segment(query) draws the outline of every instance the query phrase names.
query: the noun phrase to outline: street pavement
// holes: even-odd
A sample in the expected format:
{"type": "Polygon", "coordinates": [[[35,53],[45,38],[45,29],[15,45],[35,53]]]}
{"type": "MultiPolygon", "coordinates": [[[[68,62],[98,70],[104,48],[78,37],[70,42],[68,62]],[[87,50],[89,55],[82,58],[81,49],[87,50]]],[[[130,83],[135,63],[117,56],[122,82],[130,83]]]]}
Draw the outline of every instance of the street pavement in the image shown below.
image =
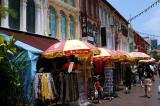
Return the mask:
{"type": "Polygon", "coordinates": [[[160,84],[160,80],[159,77],[156,77],[155,81],[152,86],[152,94],[151,98],[144,97],[144,88],[140,87],[140,86],[138,83],[137,85],[132,87],[131,92],[130,94],[126,94],[125,95],[124,90],[122,90],[118,92],[117,92],[119,97],[115,98],[112,100],[100,100],[101,103],[95,104],[92,105],[95,106],[160,106],[160,94],[158,94],[158,85],[160,84]]]}

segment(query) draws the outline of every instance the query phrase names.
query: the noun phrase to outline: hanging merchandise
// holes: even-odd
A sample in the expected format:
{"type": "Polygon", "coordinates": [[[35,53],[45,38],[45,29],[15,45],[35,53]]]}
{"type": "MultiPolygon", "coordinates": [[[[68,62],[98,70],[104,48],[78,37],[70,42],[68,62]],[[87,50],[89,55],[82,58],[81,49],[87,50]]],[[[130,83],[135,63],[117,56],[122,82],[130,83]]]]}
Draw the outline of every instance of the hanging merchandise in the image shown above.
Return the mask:
{"type": "Polygon", "coordinates": [[[52,101],[56,99],[57,96],[58,98],[57,90],[55,89],[55,85],[53,79],[51,75],[51,73],[36,73],[33,83],[33,93],[35,101],[34,105],[35,103],[36,105],[43,104],[47,104],[47,103],[52,101]]]}

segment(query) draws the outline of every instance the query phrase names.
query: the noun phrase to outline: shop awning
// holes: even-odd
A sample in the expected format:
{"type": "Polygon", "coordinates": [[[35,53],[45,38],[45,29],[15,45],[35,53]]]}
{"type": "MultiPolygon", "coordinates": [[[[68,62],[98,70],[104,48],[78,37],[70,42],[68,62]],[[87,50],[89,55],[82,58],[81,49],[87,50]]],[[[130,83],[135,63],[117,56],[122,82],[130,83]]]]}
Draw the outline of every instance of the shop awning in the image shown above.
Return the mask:
{"type": "Polygon", "coordinates": [[[14,33],[14,37],[15,39],[27,44],[32,46],[43,51],[45,50],[52,45],[57,42],[59,42],[57,39],[45,36],[35,34],[31,33],[30,33],[19,31],[9,29],[3,28],[0,27],[0,32],[4,33],[8,35],[13,35],[14,33]]]}

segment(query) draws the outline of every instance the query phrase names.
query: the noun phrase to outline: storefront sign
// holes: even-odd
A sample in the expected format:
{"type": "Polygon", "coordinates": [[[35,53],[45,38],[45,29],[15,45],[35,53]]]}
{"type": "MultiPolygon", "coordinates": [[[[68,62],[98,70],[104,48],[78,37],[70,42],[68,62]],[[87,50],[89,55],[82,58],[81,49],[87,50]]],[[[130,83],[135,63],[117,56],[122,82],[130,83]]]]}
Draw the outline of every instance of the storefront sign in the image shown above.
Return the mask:
{"type": "Polygon", "coordinates": [[[103,90],[104,88],[104,94],[109,95],[107,96],[111,96],[113,93],[113,68],[109,67],[105,67],[104,70],[105,80],[103,90]]]}

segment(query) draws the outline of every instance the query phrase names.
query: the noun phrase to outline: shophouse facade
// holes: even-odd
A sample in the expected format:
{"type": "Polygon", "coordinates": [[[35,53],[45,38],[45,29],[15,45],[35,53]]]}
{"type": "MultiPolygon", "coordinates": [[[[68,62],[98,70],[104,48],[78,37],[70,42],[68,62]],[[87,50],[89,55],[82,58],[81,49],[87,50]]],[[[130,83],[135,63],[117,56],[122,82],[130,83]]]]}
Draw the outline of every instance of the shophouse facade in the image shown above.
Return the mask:
{"type": "Polygon", "coordinates": [[[52,45],[56,42],[58,42],[58,39],[56,39],[50,36],[48,36],[47,27],[47,22],[48,0],[0,0],[0,2],[1,6],[2,6],[12,9],[16,12],[16,17],[13,17],[7,14],[6,15],[5,17],[1,17],[0,24],[0,33],[8,35],[14,35],[14,37],[15,39],[23,42],[30,45],[43,51],[47,49],[48,47],[52,45]]]}
{"type": "Polygon", "coordinates": [[[79,25],[80,27],[79,18],[79,1],[77,0],[48,0],[47,23],[47,31],[51,36],[56,38],[60,40],[77,39],[79,39],[79,25]]]}
{"type": "Polygon", "coordinates": [[[147,53],[149,53],[150,44],[146,41],[145,41],[143,37],[141,37],[138,33],[134,31],[134,39],[135,51],[147,53]]]}
{"type": "Polygon", "coordinates": [[[110,4],[105,0],[100,0],[99,7],[99,13],[101,25],[100,28],[101,35],[100,38],[100,42],[102,47],[106,47],[111,49],[118,50],[129,51],[129,45],[128,28],[128,23],[124,17],[110,4]]]}
{"type": "Polygon", "coordinates": [[[78,32],[79,26],[79,13],[78,0],[15,0],[1,0],[1,5],[7,7],[11,8],[15,10],[17,15],[16,18],[14,18],[9,15],[8,14],[5,18],[1,18],[1,27],[6,28],[7,28],[19,31],[32,33],[35,34],[48,36],[54,38],[56,38],[60,40],[73,39],[78,39],[79,37],[79,30],[78,32]]]}
{"type": "Polygon", "coordinates": [[[93,0],[79,0],[80,13],[80,17],[81,29],[80,27],[81,31],[80,29],[81,40],[82,39],[91,43],[97,46],[100,46],[99,39],[99,29],[100,25],[99,16],[99,10],[98,12],[99,6],[99,0],[94,0],[94,3],[93,0]]]}
{"type": "Polygon", "coordinates": [[[6,28],[12,29],[20,31],[33,33],[37,34],[44,35],[45,31],[46,20],[45,17],[45,11],[47,8],[47,0],[1,0],[1,4],[2,6],[10,8],[15,10],[17,15],[14,19],[12,16],[8,15],[7,14],[5,18],[1,18],[1,27],[6,28]]]}
{"type": "Polygon", "coordinates": [[[131,29],[130,23],[128,28],[130,29],[128,29],[129,33],[129,52],[134,52],[135,51],[134,44],[134,31],[132,27],[131,29]]]}

